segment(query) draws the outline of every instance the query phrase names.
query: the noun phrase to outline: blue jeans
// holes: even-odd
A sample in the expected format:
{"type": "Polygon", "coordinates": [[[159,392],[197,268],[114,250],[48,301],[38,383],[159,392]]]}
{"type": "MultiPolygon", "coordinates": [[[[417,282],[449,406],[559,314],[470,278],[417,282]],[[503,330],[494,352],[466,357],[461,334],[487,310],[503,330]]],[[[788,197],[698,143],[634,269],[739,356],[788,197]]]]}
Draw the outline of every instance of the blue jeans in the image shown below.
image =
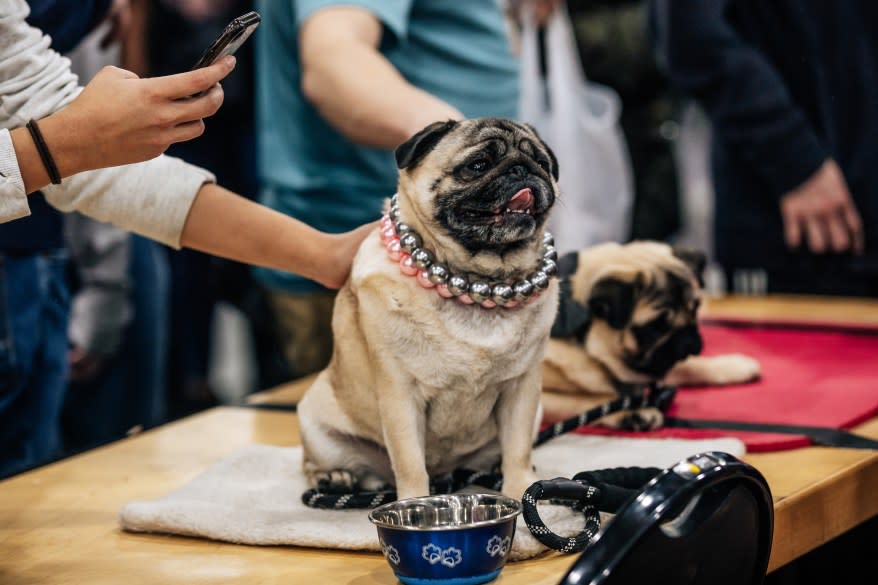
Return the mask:
{"type": "Polygon", "coordinates": [[[67,330],[69,314],[69,295],[65,279],[66,251],[17,257],[0,255],[0,479],[51,460],[57,456],[60,447],[59,420],[67,383],[67,330]]]}

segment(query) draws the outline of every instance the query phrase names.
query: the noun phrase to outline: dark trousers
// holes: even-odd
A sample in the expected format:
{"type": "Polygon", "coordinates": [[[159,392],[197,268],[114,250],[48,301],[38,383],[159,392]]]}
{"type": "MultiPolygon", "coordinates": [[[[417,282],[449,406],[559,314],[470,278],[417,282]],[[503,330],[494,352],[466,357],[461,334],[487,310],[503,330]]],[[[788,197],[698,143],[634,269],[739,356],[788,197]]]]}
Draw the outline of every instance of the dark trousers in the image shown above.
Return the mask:
{"type": "Polygon", "coordinates": [[[28,468],[48,462],[60,454],[60,415],[67,384],[67,331],[69,312],[69,295],[66,283],[66,252],[59,252],[16,257],[0,256],[0,478],[15,474],[28,468]]]}

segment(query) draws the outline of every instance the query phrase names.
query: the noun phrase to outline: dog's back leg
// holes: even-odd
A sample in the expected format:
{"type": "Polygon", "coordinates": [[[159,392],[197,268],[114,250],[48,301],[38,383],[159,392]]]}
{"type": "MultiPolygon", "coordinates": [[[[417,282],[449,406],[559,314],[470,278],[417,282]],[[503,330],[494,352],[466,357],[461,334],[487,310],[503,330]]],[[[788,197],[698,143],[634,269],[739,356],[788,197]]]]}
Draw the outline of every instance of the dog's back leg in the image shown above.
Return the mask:
{"type": "Polygon", "coordinates": [[[298,406],[301,439],[304,451],[303,470],[311,486],[334,492],[348,493],[357,488],[367,490],[381,489],[392,482],[392,473],[386,452],[373,442],[352,434],[353,426],[336,402],[328,374],[324,371],[318,377],[298,406]]]}

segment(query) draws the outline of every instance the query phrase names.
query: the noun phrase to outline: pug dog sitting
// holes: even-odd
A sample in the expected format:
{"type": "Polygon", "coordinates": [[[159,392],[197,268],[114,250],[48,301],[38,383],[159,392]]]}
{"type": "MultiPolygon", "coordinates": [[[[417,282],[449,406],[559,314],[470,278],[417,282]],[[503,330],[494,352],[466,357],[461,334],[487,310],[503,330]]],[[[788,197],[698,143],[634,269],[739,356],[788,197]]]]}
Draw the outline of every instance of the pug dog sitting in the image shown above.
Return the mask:
{"type": "Polygon", "coordinates": [[[331,490],[376,489],[393,483],[400,498],[429,495],[429,478],[461,467],[489,471],[501,465],[504,493],[517,499],[536,478],[531,467],[531,446],[536,428],[541,389],[541,361],[557,307],[556,252],[544,235],[544,225],[556,198],[558,170],[554,155],[530,127],[507,120],[491,118],[434,123],[395,150],[400,173],[398,189],[381,229],[364,241],[353,263],[351,276],[337,296],[332,323],[335,345],[331,362],[309,389],[298,407],[306,473],[312,485],[331,490]]]}
{"type": "MultiPolygon", "coordinates": [[[[543,363],[544,392],[543,396],[544,422],[552,422],[571,417],[628,393],[640,391],[644,384],[660,380],[672,385],[720,385],[749,382],[759,378],[761,371],[757,361],[740,353],[701,358],[702,340],[696,322],[701,293],[700,276],[704,267],[704,255],[695,251],[677,249],[663,243],[641,241],[624,245],[608,243],[565,255],[559,262],[562,284],[560,307],[543,363]]],[[[601,425],[650,431],[662,425],[663,417],[656,408],[645,408],[634,412],[617,413],[600,420],[601,425]]]]}

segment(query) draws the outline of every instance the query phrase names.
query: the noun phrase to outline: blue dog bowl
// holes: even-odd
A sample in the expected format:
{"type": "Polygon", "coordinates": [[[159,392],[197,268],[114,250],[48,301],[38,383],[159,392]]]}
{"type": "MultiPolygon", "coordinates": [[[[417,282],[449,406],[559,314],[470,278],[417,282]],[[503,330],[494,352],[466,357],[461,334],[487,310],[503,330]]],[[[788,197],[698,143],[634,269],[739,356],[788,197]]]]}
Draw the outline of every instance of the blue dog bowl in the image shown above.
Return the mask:
{"type": "Polygon", "coordinates": [[[399,500],[374,509],[369,513],[369,519],[376,525],[383,554],[397,578],[407,585],[474,585],[491,581],[498,576],[508,557],[515,531],[516,519],[521,510],[520,503],[513,499],[498,495],[476,494],[453,494],[399,500]]]}

